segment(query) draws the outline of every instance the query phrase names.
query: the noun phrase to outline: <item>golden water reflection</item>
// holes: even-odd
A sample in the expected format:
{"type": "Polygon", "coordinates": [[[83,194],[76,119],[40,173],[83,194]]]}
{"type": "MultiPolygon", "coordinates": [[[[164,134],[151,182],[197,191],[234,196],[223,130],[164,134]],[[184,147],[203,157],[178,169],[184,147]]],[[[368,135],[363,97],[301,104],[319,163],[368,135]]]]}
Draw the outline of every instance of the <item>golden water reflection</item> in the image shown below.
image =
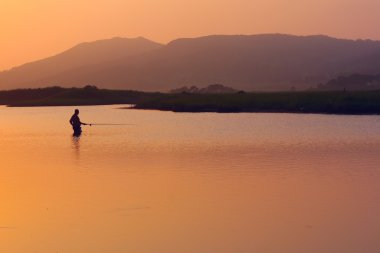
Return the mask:
{"type": "Polygon", "coordinates": [[[129,252],[143,253],[158,252],[274,252],[349,252],[379,252],[380,208],[379,164],[380,160],[380,119],[376,116],[339,116],[272,114],[178,114],[163,112],[124,110],[116,110],[109,106],[81,107],[81,119],[105,122],[135,123],[137,127],[87,127],[80,138],[73,138],[66,122],[73,108],[1,108],[0,115],[3,123],[0,127],[1,162],[0,177],[0,252],[22,253],[27,252],[68,252],[72,253],[129,252]]]}

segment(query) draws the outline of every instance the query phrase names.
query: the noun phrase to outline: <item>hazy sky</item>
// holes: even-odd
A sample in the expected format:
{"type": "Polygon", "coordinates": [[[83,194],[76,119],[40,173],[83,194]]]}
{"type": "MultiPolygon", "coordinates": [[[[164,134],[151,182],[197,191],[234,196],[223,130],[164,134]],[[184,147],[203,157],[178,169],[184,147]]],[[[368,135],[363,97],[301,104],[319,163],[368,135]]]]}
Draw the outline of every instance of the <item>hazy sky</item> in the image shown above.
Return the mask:
{"type": "Polygon", "coordinates": [[[12,0],[0,0],[0,71],[22,63],[56,54],[81,42],[114,37],[132,37],[143,36],[156,41],[164,43],[179,37],[193,37],[212,34],[246,34],[269,33],[284,33],[300,35],[323,34],[343,38],[368,38],[380,40],[380,31],[378,27],[380,20],[380,0],[222,0],[194,0],[188,1],[166,0],[12,0]]]}

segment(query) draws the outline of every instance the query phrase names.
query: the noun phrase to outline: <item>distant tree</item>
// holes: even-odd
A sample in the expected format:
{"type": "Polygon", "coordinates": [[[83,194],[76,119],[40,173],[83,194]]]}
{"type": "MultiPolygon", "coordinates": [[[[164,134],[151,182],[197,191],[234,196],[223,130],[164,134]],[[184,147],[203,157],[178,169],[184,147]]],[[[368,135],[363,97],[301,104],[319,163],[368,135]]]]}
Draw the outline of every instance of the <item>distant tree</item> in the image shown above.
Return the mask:
{"type": "Polygon", "coordinates": [[[94,85],[87,85],[82,88],[85,90],[98,90],[98,87],[94,85]]]}
{"type": "Polygon", "coordinates": [[[342,91],[351,90],[379,90],[380,88],[380,75],[372,75],[356,74],[352,74],[354,75],[346,76],[340,76],[336,78],[331,80],[325,84],[322,84],[318,85],[317,89],[320,90],[344,90],[342,91]]]}

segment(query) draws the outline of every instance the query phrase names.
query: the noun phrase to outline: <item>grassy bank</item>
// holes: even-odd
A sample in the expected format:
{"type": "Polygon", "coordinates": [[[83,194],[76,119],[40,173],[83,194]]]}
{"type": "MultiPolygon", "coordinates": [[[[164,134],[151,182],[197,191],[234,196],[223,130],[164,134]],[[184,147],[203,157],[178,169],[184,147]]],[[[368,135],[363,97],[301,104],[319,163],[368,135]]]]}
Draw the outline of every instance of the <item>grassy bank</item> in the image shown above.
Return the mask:
{"type": "Polygon", "coordinates": [[[325,91],[323,92],[285,92],[263,93],[246,93],[224,94],[168,94],[144,100],[136,104],[136,108],[143,109],[152,109],[165,110],[179,112],[284,112],[307,113],[355,114],[380,114],[380,91],[358,91],[354,92],[334,91],[325,91]]]}
{"type": "Polygon", "coordinates": [[[380,91],[322,91],[251,93],[217,94],[190,94],[184,93],[178,94],[156,93],[151,93],[135,91],[98,89],[96,87],[88,86],[84,88],[70,88],[70,89],[55,87],[40,89],[29,89],[5,91],[0,91],[0,104],[11,106],[55,106],[80,105],[134,104],[136,109],[149,109],[164,110],[178,112],[284,112],[307,113],[353,114],[380,114],[380,91]]]}
{"type": "Polygon", "coordinates": [[[150,93],[127,90],[118,90],[98,89],[92,86],[87,86],[83,88],[68,88],[54,87],[35,89],[21,89],[4,91],[0,91],[0,104],[15,107],[38,106],[60,106],[83,105],[98,105],[121,104],[135,104],[150,99],[154,98],[160,94],[158,93],[150,93]]]}

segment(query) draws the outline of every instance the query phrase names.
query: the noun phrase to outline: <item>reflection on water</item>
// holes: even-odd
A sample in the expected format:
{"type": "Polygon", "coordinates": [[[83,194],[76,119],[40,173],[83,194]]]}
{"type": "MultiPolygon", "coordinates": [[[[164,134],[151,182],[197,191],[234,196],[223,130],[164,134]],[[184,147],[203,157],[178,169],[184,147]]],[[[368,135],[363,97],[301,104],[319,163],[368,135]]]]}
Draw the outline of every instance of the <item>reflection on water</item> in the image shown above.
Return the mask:
{"type": "Polygon", "coordinates": [[[68,121],[74,108],[69,107],[49,108],[0,108],[0,155],[1,159],[0,174],[0,252],[22,253],[27,252],[68,252],[72,253],[129,252],[143,253],[158,252],[172,253],[183,252],[269,252],[301,253],[334,252],[379,252],[380,213],[380,116],[297,115],[291,114],[181,114],[153,111],[120,110],[115,106],[80,107],[82,121],[91,122],[134,124],[84,127],[81,138],[73,137],[68,121]]]}
{"type": "Polygon", "coordinates": [[[72,137],[73,148],[72,148],[74,152],[75,156],[75,157],[78,161],[80,157],[80,136],[72,136],[71,139],[72,137]]]}

